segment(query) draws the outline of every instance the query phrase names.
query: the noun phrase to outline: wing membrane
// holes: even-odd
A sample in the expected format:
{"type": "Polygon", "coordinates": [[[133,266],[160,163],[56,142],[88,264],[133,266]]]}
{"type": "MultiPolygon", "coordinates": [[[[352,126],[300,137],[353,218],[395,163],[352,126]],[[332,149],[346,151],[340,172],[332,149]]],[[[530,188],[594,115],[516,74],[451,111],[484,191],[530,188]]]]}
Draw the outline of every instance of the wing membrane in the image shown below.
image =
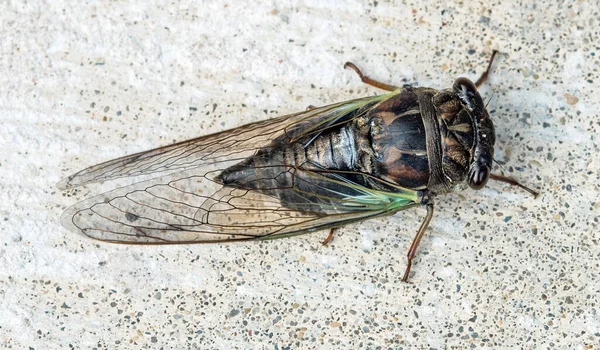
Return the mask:
{"type": "Polygon", "coordinates": [[[132,177],[151,174],[162,175],[232,160],[240,161],[254,154],[259,150],[279,146],[272,142],[287,134],[286,141],[293,142],[308,134],[317,132],[324,128],[333,126],[339,120],[357,110],[364,109],[365,111],[374,104],[398,92],[394,92],[390,94],[368,97],[325,106],[302,112],[250,124],[234,129],[189,140],[163,147],[126,156],[109,161],[87,168],[60,181],[56,186],[60,189],[67,189],[91,183],[104,181],[124,177],[132,177]]]}
{"type": "Polygon", "coordinates": [[[294,175],[300,181],[310,181],[319,187],[319,200],[307,202],[302,207],[293,209],[282,206],[279,200],[270,194],[276,191],[287,191],[300,195],[316,195],[293,187],[273,189],[269,191],[223,186],[214,180],[215,172],[170,175],[143,182],[108,192],[81,202],[68,209],[62,216],[62,224],[71,230],[102,241],[137,244],[201,243],[278,238],[336,226],[394,212],[412,206],[418,199],[409,192],[393,194],[371,190],[333,179],[311,171],[295,169],[294,175]]]}
{"type": "Polygon", "coordinates": [[[85,169],[61,181],[57,186],[64,188],[129,176],[157,175],[152,178],[87,199],[67,209],[61,218],[62,224],[70,230],[92,238],[113,243],[154,244],[202,243],[280,238],[332,227],[391,213],[414,206],[419,202],[419,192],[400,188],[389,192],[370,189],[347,180],[359,176],[370,177],[370,181],[382,181],[367,174],[353,173],[353,177],[344,176],[346,172],[332,170],[309,164],[288,164],[246,165],[245,159],[267,149],[280,147],[286,142],[310,142],[324,130],[333,127],[365,113],[390,95],[381,95],[323,107],[296,114],[247,125],[243,127],[124,157],[85,169]],[[249,176],[232,183],[225,183],[219,175],[234,165],[249,176]]]}
{"type": "Polygon", "coordinates": [[[70,230],[99,240],[117,243],[144,244],[206,243],[215,242],[279,238],[337,226],[395,212],[413,206],[417,201],[416,193],[409,191],[394,193],[371,190],[340,180],[333,179],[312,171],[293,168],[296,182],[305,181],[314,186],[314,191],[306,191],[306,187],[293,186],[268,190],[247,189],[222,185],[216,181],[214,171],[203,174],[195,172],[165,176],[111,191],[81,202],[70,208],[63,215],[61,221],[70,230]],[[298,200],[301,205],[297,208],[286,207],[274,196],[276,192],[287,192],[291,195],[318,197],[307,201],[298,200]]]}

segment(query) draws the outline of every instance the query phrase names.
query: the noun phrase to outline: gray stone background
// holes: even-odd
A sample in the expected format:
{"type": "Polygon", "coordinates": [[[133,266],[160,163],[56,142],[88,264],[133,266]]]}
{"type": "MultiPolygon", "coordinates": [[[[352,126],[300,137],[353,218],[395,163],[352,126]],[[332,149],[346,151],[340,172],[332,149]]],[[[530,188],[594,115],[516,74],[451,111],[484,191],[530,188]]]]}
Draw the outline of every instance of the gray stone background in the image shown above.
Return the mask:
{"type": "Polygon", "coordinates": [[[600,77],[600,15],[597,1],[468,1],[441,5],[436,1],[379,1],[143,2],[1,1],[0,5],[0,348],[122,348],[251,348],[264,349],[307,348],[552,348],[597,349],[600,341],[599,291],[600,287],[599,181],[600,77]],[[320,246],[326,232],[266,243],[201,246],[143,247],[101,244],[67,232],[57,221],[63,209],[80,199],[112,188],[110,183],[86,186],[76,194],[57,190],[54,183],[73,172],[105,160],[318,105],[382,92],[361,84],[356,75],[342,67],[345,61],[353,61],[371,76],[390,83],[448,88],[457,76],[478,77],[494,48],[501,51],[488,84],[481,89],[497,129],[496,157],[508,173],[542,192],[537,200],[516,189],[496,182],[477,192],[470,190],[438,198],[436,213],[416,259],[411,284],[401,283],[406,252],[425,210],[417,209],[342,228],[329,247],[320,246]]]}

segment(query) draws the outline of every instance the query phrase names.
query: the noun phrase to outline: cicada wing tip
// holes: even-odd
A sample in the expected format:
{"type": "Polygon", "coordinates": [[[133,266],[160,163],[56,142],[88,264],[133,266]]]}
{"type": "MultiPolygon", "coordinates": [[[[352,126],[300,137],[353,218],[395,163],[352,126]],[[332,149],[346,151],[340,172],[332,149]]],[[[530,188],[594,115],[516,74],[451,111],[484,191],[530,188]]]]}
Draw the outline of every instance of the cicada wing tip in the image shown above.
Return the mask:
{"type": "Polygon", "coordinates": [[[64,178],[63,178],[58,182],[57,182],[55,186],[57,188],[62,191],[68,190],[76,186],[71,182],[73,178],[73,176],[69,176],[64,178]]]}
{"type": "Polygon", "coordinates": [[[73,220],[78,210],[77,204],[67,208],[61,215],[59,220],[61,225],[69,231],[78,235],[83,236],[90,239],[90,236],[86,235],[80,227],[76,226],[73,220]]]}

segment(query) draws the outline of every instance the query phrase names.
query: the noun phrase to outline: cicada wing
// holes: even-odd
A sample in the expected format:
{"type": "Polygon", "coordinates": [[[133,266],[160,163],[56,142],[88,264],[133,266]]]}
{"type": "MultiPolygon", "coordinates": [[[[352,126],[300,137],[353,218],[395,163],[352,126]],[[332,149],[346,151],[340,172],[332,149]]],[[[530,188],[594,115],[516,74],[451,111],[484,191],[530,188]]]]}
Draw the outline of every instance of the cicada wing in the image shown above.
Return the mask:
{"type": "Polygon", "coordinates": [[[147,151],[126,156],[86,168],[60,181],[56,186],[60,189],[67,189],[91,183],[105,181],[118,178],[151,175],[159,176],[230,161],[241,161],[261,150],[279,146],[283,142],[295,142],[304,137],[313,136],[325,129],[347,121],[361,113],[365,112],[378,102],[386,99],[397,92],[390,94],[368,97],[325,106],[302,112],[250,124],[234,129],[193,139],[147,151]]]}
{"type": "Polygon", "coordinates": [[[280,238],[343,225],[377,216],[389,214],[416,205],[419,193],[408,190],[389,192],[376,191],[356,185],[333,173],[316,172],[287,165],[280,165],[281,175],[294,177],[294,185],[277,188],[261,189],[222,185],[219,180],[220,168],[202,171],[198,168],[188,171],[156,178],[111,191],[81,202],[68,209],[62,216],[63,225],[73,231],[98,240],[116,243],[141,244],[184,244],[280,238]],[[281,198],[293,199],[294,204],[282,203],[281,198]]]}

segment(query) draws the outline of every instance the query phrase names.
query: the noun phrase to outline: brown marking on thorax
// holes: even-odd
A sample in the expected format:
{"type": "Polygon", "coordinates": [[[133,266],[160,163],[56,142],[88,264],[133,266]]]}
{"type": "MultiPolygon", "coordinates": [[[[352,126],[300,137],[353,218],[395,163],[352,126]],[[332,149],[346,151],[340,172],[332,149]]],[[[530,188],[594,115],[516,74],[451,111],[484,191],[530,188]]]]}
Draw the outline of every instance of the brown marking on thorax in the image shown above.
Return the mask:
{"type": "Polygon", "coordinates": [[[423,189],[429,180],[429,170],[424,129],[417,98],[413,92],[408,90],[383,102],[372,111],[369,122],[371,131],[370,135],[376,161],[382,178],[407,188],[423,189]]]}
{"type": "Polygon", "coordinates": [[[454,184],[464,181],[468,172],[474,148],[475,132],[472,119],[469,113],[459,100],[451,95],[445,95],[445,100],[436,107],[439,120],[440,120],[440,131],[442,147],[442,163],[444,174],[450,178],[454,184]]]}

